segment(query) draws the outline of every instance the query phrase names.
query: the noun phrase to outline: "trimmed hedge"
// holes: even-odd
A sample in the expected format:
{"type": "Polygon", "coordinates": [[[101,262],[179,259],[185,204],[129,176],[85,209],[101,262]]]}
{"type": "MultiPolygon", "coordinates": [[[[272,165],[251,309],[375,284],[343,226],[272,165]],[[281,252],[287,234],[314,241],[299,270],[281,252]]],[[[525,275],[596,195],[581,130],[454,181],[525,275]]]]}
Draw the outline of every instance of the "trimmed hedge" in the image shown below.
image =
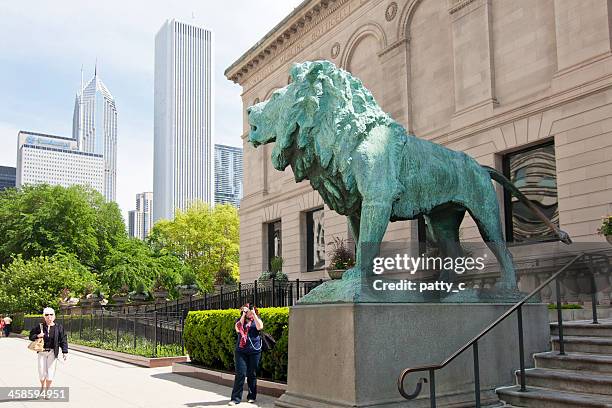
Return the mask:
{"type": "Polygon", "coordinates": [[[22,313],[13,313],[15,314],[10,314],[8,315],[12,318],[11,331],[14,333],[20,333],[24,328],[24,314],[22,313]]]}
{"type": "MultiPolygon", "coordinates": [[[[189,312],[186,320],[183,334],[185,347],[191,359],[195,363],[209,368],[230,371],[234,371],[234,353],[237,334],[234,328],[235,322],[240,316],[238,309],[216,310],[194,311],[189,312]]],[[[288,325],[289,309],[285,307],[259,308],[260,316],[264,323],[264,331],[278,340],[273,350],[262,353],[260,368],[260,376],[282,381],[287,381],[288,343],[288,325]]]]}

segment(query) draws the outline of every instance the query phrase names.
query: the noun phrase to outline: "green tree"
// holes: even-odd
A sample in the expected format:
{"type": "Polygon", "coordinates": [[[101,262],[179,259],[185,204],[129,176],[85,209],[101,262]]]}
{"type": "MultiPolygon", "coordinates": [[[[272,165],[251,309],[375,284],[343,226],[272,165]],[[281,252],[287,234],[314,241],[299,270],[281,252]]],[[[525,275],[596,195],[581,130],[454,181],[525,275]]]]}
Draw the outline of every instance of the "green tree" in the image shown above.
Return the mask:
{"type": "Polygon", "coordinates": [[[105,260],[105,264],[100,277],[102,283],[108,286],[111,294],[117,293],[124,285],[133,290],[141,283],[150,289],[156,276],[156,266],[150,249],[146,244],[139,240],[134,238],[127,238],[120,241],[116,247],[110,248],[109,253],[105,260]]]}
{"type": "Polygon", "coordinates": [[[158,284],[170,290],[172,296],[176,296],[176,286],[180,284],[181,275],[187,267],[183,261],[175,255],[162,251],[154,251],[149,245],[135,238],[127,238],[122,240],[114,247],[110,248],[100,277],[101,283],[107,286],[111,294],[117,293],[123,286],[127,286],[130,290],[135,290],[141,284],[146,288],[151,289],[158,284]]]}
{"type": "Polygon", "coordinates": [[[58,307],[61,293],[67,289],[67,293],[73,295],[80,295],[89,287],[97,287],[99,283],[96,276],[83,266],[73,254],[60,252],[50,257],[39,256],[26,260],[20,255],[14,258],[13,262],[0,268],[0,310],[12,313],[19,311],[40,313],[45,306],[58,307]]]}
{"type": "Polygon", "coordinates": [[[155,224],[150,235],[150,241],[156,249],[180,256],[196,275],[198,284],[202,290],[210,290],[215,281],[223,278],[236,279],[239,273],[238,268],[239,242],[239,221],[237,211],[232,205],[218,205],[212,208],[206,203],[196,202],[185,211],[177,210],[174,220],[162,220],[155,224]]]}
{"type": "Polygon", "coordinates": [[[3,238],[0,242],[0,265],[7,265],[14,256],[21,255],[25,260],[40,256],[52,256],[57,253],[64,252],[74,254],[80,262],[96,271],[100,270],[105,258],[113,247],[126,236],[125,227],[118,206],[114,203],[106,203],[103,196],[94,190],[78,186],[65,187],[42,185],[25,186],[20,189],[10,189],[0,192],[0,234],[3,238]]]}

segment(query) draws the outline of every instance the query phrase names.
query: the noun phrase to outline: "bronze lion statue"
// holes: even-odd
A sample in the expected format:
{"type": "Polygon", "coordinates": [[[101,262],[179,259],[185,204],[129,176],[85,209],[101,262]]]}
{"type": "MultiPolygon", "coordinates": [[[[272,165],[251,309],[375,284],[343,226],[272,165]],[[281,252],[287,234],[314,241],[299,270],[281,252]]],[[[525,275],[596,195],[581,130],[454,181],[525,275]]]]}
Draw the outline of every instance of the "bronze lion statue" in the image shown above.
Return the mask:
{"type": "MultiPolygon", "coordinates": [[[[411,220],[423,215],[427,222],[428,233],[444,254],[456,254],[459,240],[459,228],[467,210],[475,221],[482,237],[501,265],[503,272],[498,287],[516,289],[516,277],[511,255],[504,242],[497,199],[491,179],[500,182],[533,209],[537,210],[505,177],[492,168],[482,166],[467,154],[449,149],[407,133],[405,129],[384,112],[360,80],[328,61],[296,63],[290,71],[291,83],[283,88],[275,91],[268,100],[249,107],[247,111],[250,128],[248,141],[254,146],[275,142],[272,152],[272,164],[280,171],[291,165],[296,181],[307,179],[329,207],[338,213],[347,216],[357,245],[356,266],[345,274],[343,279],[354,278],[370,271],[375,253],[362,251],[363,244],[379,245],[390,221],[411,220]]],[[[540,213],[541,218],[565,241],[569,243],[569,237],[540,213]]]]}

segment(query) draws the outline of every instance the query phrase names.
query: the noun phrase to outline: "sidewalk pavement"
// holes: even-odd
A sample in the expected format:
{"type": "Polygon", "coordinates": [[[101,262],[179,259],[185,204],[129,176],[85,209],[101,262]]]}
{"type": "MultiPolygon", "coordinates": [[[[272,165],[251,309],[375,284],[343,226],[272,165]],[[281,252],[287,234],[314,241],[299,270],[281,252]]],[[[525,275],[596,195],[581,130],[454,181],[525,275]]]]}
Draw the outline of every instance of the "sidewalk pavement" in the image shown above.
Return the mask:
{"type": "MultiPolygon", "coordinates": [[[[144,368],[71,350],[65,363],[60,359],[52,386],[69,387],[69,402],[63,402],[39,400],[17,401],[0,400],[0,408],[17,408],[28,407],[40,408],[42,404],[50,404],[55,408],[71,407],[88,408],[130,408],[134,407],[151,408],[171,408],[226,407],[231,393],[231,388],[196,379],[173,374],[170,367],[152,368],[144,368]]],[[[27,349],[28,341],[14,337],[4,338],[0,339],[0,387],[39,387],[36,353],[27,349]]],[[[246,391],[243,397],[245,402],[238,405],[239,408],[273,408],[274,398],[259,394],[257,404],[246,403],[246,391]]]]}

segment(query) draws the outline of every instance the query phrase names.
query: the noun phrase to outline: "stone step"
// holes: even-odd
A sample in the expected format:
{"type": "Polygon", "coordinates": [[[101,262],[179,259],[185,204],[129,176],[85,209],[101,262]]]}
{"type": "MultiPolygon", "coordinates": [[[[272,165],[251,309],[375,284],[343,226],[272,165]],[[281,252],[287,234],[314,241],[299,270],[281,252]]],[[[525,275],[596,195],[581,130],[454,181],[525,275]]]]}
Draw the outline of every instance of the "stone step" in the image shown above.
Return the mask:
{"type": "MultiPolygon", "coordinates": [[[[563,330],[564,336],[578,336],[601,337],[608,337],[612,338],[612,324],[608,321],[597,324],[593,324],[592,321],[573,321],[567,322],[563,321],[563,330]]],[[[554,322],[550,324],[551,335],[558,335],[558,322],[554,322]]]]}
{"type": "Polygon", "coordinates": [[[612,408],[612,398],[603,395],[583,393],[578,393],[541,388],[530,386],[529,385],[526,392],[520,392],[520,386],[513,386],[509,387],[502,387],[495,390],[500,400],[513,406],[531,408],[612,408]]]}
{"type": "MultiPolygon", "coordinates": [[[[612,355],[612,338],[577,336],[564,336],[564,341],[565,351],[570,352],[591,353],[612,355]]],[[[557,336],[553,336],[551,339],[553,350],[559,350],[559,340],[557,336]]]]}
{"type": "MultiPolygon", "coordinates": [[[[526,378],[526,385],[535,387],[567,391],[581,393],[600,394],[612,397],[612,375],[608,374],[586,372],[555,369],[534,368],[525,370],[526,378]]],[[[516,372],[517,384],[519,383],[519,370],[516,372]]]]}
{"type": "Polygon", "coordinates": [[[557,351],[550,352],[538,353],[534,354],[535,364],[535,368],[575,370],[582,371],[600,373],[607,373],[612,374],[612,356],[606,355],[582,353],[568,353],[565,355],[559,355],[557,351]]]}

